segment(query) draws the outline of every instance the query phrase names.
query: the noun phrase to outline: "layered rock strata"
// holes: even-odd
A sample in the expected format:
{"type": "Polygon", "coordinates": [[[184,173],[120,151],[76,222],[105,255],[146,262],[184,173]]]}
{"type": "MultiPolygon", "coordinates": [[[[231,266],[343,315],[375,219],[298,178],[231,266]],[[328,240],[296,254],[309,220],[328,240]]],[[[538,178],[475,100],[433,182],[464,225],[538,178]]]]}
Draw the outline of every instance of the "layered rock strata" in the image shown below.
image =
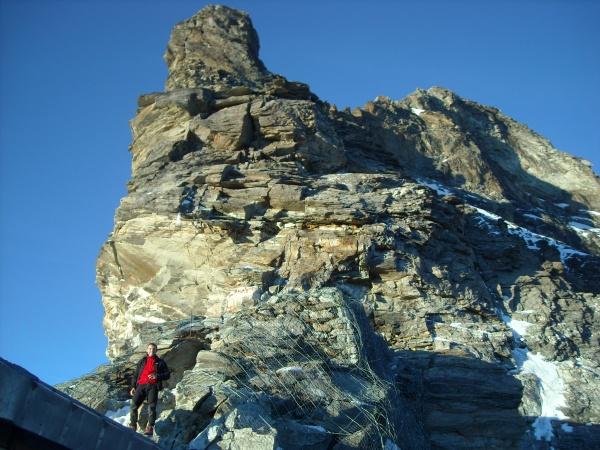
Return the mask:
{"type": "MultiPolygon", "coordinates": [[[[319,448],[568,448],[598,442],[599,402],[600,182],[587,163],[555,149],[547,140],[496,110],[464,99],[445,89],[418,90],[401,101],[380,97],[355,110],[343,110],[318,99],[307,86],[270,73],[258,57],[258,37],[246,13],[212,5],[175,27],[165,57],[170,70],[165,92],[141,95],[132,127],[132,180],[116,214],[114,230],[100,252],[96,274],[106,313],[104,322],[113,368],[124,373],[149,339],[156,340],[175,369],[157,429],[160,442],[171,448],[248,448],[319,448]]],[[[105,384],[105,397],[117,402],[124,399],[118,377],[105,384]]]]}

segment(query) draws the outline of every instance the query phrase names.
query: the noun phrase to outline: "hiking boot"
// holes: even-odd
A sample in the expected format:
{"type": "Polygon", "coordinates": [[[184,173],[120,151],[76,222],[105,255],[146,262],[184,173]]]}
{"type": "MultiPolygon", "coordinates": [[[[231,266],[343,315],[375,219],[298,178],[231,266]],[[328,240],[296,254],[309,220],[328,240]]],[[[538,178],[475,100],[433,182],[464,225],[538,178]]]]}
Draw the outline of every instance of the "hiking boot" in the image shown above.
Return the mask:
{"type": "Polygon", "coordinates": [[[145,428],[144,435],[148,436],[152,436],[153,434],[153,426],[148,426],[145,428]]]}

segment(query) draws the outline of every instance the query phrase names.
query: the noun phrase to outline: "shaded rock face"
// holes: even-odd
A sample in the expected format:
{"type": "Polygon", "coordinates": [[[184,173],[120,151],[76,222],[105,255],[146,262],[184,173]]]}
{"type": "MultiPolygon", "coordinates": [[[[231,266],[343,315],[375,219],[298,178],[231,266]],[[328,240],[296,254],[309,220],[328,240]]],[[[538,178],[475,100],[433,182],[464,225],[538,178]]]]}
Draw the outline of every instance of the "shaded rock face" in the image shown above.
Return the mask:
{"type": "Polygon", "coordinates": [[[189,448],[252,448],[256,445],[267,448],[329,448],[367,448],[380,441],[402,442],[404,448],[427,448],[422,429],[409,410],[408,403],[398,394],[388,369],[393,360],[393,354],[382,339],[374,333],[365,317],[361,305],[348,302],[340,291],[334,288],[321,288],[302,293],[280,293],[257,305],[226,317],[211,337],[211,351],[198,352],[196,364],[176,386],[176,403],[171,410],[162,412],[161,426],[156,428],[166,445],[184,445],[187,440],[178,441],[179,427],[175,420],[181,420],[182,410],[188,410],[195,436],[189,448]],[[210,409],[209,420],[197,411],[210,409]],[[398,435],[400,429],[411,429],[410,433],[398,435]],[[241,436],[255,443],[251,447],[241,436]]]}
{"type": "Polygon", "coordinates": [[[269,73],[258,58],[258,37],[245,13],[213,5],[175,27],[165,56],[170,70],[166,92],[141,95],[132,125],[132,180],[116,213],[115,228],[98,257],[97,279],[106,312],[104,322],[112,365],[62,387],[100,410],[115,409],[126,402],[126,380],[148,341],[154,341],[174,372],[163,395],[161,415],[156,427],[159,442],[170,448],[288,448],[437,448],[442,449],[571,448],[596,442],[599,405],[600,182],[586,163],[554,149],[548,141],[495,109],[474,103],[442,88],[421,89],[399,102],[380,97],[358,109],[341,111],[317,98],[306,85],[269,73]]]}

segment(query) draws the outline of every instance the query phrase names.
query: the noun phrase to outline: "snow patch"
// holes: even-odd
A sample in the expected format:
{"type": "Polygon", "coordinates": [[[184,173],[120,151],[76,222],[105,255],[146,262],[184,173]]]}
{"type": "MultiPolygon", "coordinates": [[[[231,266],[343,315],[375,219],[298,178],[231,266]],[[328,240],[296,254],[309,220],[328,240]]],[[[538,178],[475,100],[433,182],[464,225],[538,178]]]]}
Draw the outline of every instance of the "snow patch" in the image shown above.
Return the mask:
{"type": "Polygon", "coordinates": [[[555,207],[556,206],[563,209],[567,208],[570,205],[566,203],[555,203],[555,207]]]}
{"type": "Polygon", "coordinates": [[[580,222],[575,221],[571,221],[570,220],[569,225],[571,228],[594,231],[600,231],[600,229],[588,224],[580,222]]]}
{"type": "Polygon", "coordinates": [[[525,217],[527,217],[538,221],[542,221],[544,220],[540,217],[536,215],[528,213],[526,213],[522,215],[525,217]]]}
{"type": "Polygon", "coordinates": [[[595,227],[591,225],[585,223],[574,221],[570,221],[568,226],[576,232],[576,233],[586,237],[591,233],[596,234],[600,234],[600,228],[595,227]]]}
{"type": "Polygon", "coordinates": [[[474,209],[481,215],[482,215],[487,218],[497,221],[497,220],[501,219],[503,220],[501,216],[495,214],[483,209],[470,205],[468,206],[470,206],[474,209]]]}
{"type": "Polygon", "coordinates": [[[593,222],[591,221],[593,220],[588,217],[578,216],[574,215],[570,217],[572,218],[570,219],[581,220],[585,222],[593,222]]]}
{"type": "Polygon", "coordinates": [[[540,354],[533,354],[527,349],[518,348],[513,351],[513,355],[521,373],[532,374],[538,378],[541,400],[541,415],[534,421],[533,426],[536,439],[539,440],[551,441],[553,435],[552,424],[552,420],[556,420],[567,419],[568,417],[562,413],[561,408],[566,407],[566,401],[564,393],[565,387],[563,382],[558,372],[558,368],[557,364],[547,360],[540,354]]]}
{"type": "Polygon", "coordinates": [[[517,334],[517,338],[521,338],[525,336],[529,327],[533,325],[532,323],[525,321],[513,319],[510,315],[505,323],[514,331],[512,332],[517,334]]]}
{"type": "Polygon", "coordinates": [[[418,183],[428,187],[434,190],[439,195],[450,195],[453,193],[441,184],[435,181],[421,178],[417,178],[414,180],[418,183]]]}
{"type": "Polygon", "coordinates": [[[416,108],[411,108],[411,111],[418,116],[419,116],[425,111],[424,109],[416,108]]]}
{"type": "Polygon", "coordinates": [[[567,259],[575,255],[580,256],[588,256],[588,254],[574,249],[561,242],[558,242],[553,240],[553,242],[560,254],[561,260],[564,264],[567,259]]]}
{"type": "Polygon", "coordinates": [[[540,250],[539,242],[544,241],[549,242],[550,238],[546,238],[546,237],[533,232],[525,228],[519,227],[512,223],[507,222],[509,234],[517,236],[524,240],[528,249],[533,250],[540,250]]]}
{"type": "Polygon", "coordinates": [[[117,410],[111,411],[107,411],[104,415],[114,421],[119,423],[124,426],[128,426],[130,423],[130,406],[128,404],[117,410]]]}
{"type": "Polygon", "coordinates": [[[506,223],[509,234],[517,236],[524,240],[528,249],[533,250],[540,250],[539,242],[543,241],[557,249],[560,255],[561,260],[566,266],[566,260],[571,257],[576,255],[581,256],[588,256],[588,254],[572,248],[564,243],[543,235],[538,234],[527,229],[519,226],[509,221],[503,219],[499,216],[490,212],[472,205],[468,205],[486,218],[496,221],[501,218],[506,223]]]}
{"type": "MultiPolygon", "coordinates": [[[[557,364],[547,360],[540,354],[532,354],[527,347],[523,348],[518,347],[513,350],[512,354],[515,361],[518,373],[531,374],[537,378],[541,400],[541,414],[536,419],[533,424],[535,439],[549,442],[553,437],[552,420],[559,420],[569,418],[562,413],[561,408],[566,407],[565,386],[563,381],[559,374],[557,364]]],[[[527,328],[533,324],[523,321],[513,320],[511,316],[502,313],[502,320],[512,329],[516,345],[523,345],[522,337],[526,335],[527,328]]]]}

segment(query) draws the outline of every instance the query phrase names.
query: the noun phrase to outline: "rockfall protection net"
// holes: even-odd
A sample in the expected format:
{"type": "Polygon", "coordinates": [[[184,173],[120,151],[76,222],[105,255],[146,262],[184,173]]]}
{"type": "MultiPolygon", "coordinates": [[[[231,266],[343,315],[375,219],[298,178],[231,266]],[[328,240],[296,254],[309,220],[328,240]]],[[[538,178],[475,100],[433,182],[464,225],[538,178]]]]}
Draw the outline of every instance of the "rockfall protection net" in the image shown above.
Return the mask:
{"type": "MultiPolygon", "coordinates": [[[[365,329],[355,311],[340,295],[329,298],[325,309],[314,310],[324,305],[317,300],[315,304],[310,304],[310,296],[305,295],[299,304],[292,297],[263,302],[256,307],[230,314],[208,337],[201,317],[152,325],[147,331],[147,339],[159,342],[181,342],[187,339],[205,339],[218,341],[218,353],[228,359],[236,369],[227,374],[200,366],[193,368],[209,380],[213,379],[216,389],[220,386],[231,404],[252,402],[269,404],[269,422],[289,420],[317,428],[329,434],[334,440],[352,443],[361,448],[389,448],[390,442],[397,442],[397,436],[403,432],[403,421],[398,419],[394,402],[398,399],[393,382],[383,378],[381,372],[372,368],[378,357],[385,359],[386,355],[367,354],[371,344],[365,337],[365,329]]],[[[87,404],[97,406],[102,399],[111,398],[120,405],[127,397],[125,389],[134,370],[134,363],[142,354],[131,353],[122,356],[110,366],[105,366],[71,386],[63,386],[63,390],[87,404]]]]}

